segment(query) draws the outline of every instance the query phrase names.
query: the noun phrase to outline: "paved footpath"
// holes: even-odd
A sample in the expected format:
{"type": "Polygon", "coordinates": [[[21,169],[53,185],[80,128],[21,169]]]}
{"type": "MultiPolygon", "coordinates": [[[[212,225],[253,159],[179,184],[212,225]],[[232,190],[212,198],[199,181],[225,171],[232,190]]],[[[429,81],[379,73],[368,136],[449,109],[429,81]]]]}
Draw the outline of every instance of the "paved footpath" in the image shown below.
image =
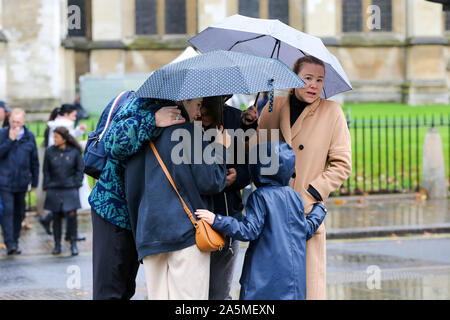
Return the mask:
{"type": "MultiPolygon", "coordinates": [[[[335,239],[331,236],[327,242],[327,285],[328,299],[450,299],[450,233],[432,233],[421,227],[430,224],[437,226],[443,226],[450,221],[448,207],[449,201],[418,201],[409,198],[400,200],[352,201],[345,203],[333,200],[328,203],[329,211],[326,222],[328,232],[332,234],[344,229],[356,231],[354,236],[343,239],[335,239]],[[361,234],[360,228],[368,230],[374,227],[382,227],[389,232],[389,236],[379,237],[377,233],[365,232],[363,239],[352,239],[361,234]],[[413,226],[420,231],[400,237],[395,232],[402,234],[400,226],[413,226]]],[[[75,257],[69,256],[69,244],[64,242],[62,256],[52,256],[53,242],[52,236],[47,235],[39,224],[36,216],[30,214],[28,219],[33,229],[23,231],[20,242],[22,254],[17,256],[6,256],[5,249],[0,249],[0,299],[21,300],[47,299],[62,300],[88,300],[92,298],[92,233],[89,213],[80,214],[79,223],[79,234],[87,237],[85,241],[79,242],[80,255],[75,257]]],[[[233,298],[237,299],[239,292],[239,278],[246,246],[242,244],[239,253],[237,269],[233,283],[233,298]]],[[[137,279],[137,289],[134,299],[146,299],[145,276],[141,267],[137,279]]],[[[444,228],[436,231],[444,232],[444,228]]]]}

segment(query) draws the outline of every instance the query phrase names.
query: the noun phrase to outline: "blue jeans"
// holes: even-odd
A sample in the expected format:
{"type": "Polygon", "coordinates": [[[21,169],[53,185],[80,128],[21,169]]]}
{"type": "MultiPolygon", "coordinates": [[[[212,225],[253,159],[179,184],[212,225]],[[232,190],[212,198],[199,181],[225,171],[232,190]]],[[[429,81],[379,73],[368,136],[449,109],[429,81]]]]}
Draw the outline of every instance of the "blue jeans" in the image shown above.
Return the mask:
{"type": "Polygon", "coordinates": [[[5,244],[8,250],[18,247],[18,240],[19,240],[22,223],[25,217],[25,192],[12,192],[0,191],[0,197],[2,198],[3,208],[4,208],[1,226],[2,226],[3,236],[5,244]]]}

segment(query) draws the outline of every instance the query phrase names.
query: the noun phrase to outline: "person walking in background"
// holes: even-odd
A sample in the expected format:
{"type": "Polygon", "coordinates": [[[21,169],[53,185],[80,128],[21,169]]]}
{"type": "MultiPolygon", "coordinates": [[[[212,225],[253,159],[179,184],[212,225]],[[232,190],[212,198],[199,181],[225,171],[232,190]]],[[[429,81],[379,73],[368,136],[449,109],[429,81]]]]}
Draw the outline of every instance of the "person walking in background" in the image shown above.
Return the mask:
{"type": "Polygon", "coordinates": [[[58,127],[53,130],[54,139],[54,145],[49,147],[45,152],[43,171],[44,175],[43,188],[46,192],[46,196],[44,208],[53,212],[53,220],[54,249],[52,254],[56,255],[61,253],[62,223],[63,216],[67,217],[68,233],[70,239],[72,255],[78,255],[77,240],[77,209],[81,208],[78,189],[82,185],[84,164],[81,154],[82,150],[76,139],[70,135],[69,130],[64,127],[58,127]]]}
{"type": "Polygon", "coordinates": [[[8,120],[10,111],[11,111],[6,102],[0,100],[0,125],[1,127],[5,127],[9,126],[9,124],[8,120]]]}
{"type": "MultiPolygon", "coordinates": [[[[345,117],[341,106],[334,102],[320,98],[325,78],[325,66],[322,61],[312,56],[305,56],[300,58],[294,63],[293,70],[306,83],[304,88],[291,89],[289,95],[275,98],[272,112],[265,105],[259,120],[259,129],[268,129],[269,135],[273,129],[280,133],[279,138],[289,144],[295,152],[296,158],[295,171],[297,176],[292,179],[290,186],[302,196],[306,214],[310,213],[314,203],[318,201],[325,201],[331,192],[336,189],[349,177],[352,167],[351,140],[345,117]]],[[[316,233],[307,244],[307,299],[326,299],[326,233],[324,224],[321,224],[316,233]]]]}
{"type": "Polygon", "coordinates": [[[241,284],[240,295],[240,300],[293,300],[306,299],[306,263],[305,259],[306,241],[310,239],[323,220],[326,214],[326,208],[320,203],[316,204],[310,214],[305,218],[302,198],[299,193],[289,187],[290,180],[294,172],[295,162],[295,154],[291,147],[285,143],[275,142],[256,146],[267,150],[267,156],[274,162],[274,156],[278,157],[277,173],[266,174],[262,171],[272,164],[262,164],[258,156],[257,163],[249,165],[252,180],[257,188],[250,196],[245,208],[246,213],[245,218],[241,221],[233,217],[215,214],[207,210],[197,210],[196,215],[211,225],[215,230],[242,241],[250,241],[245,257],[240,283],[241,284]]]}
{"type": "Polygon", "coordinates": [[[86,124],[83,123],[79,126],[75,127],[75,122],[77,118],[77,110],[75,106],[71,104],[62,104],[59,110],[55,119],[47,122],[49,129],[48,142],[48,146],[52,146],[54,144],[53,137],[53,130],[58,127],[66,127],[71,135],[77,139],[85,133],[86,129],[86,124]]]}
{"type": "MultiPolygon", "coordinates": [[[[55,128],[59,127],[63,127],[67,128],[71,136],[72,136],[76,139],[83,135],[86,129],[86,123],[75,127],[78,113],[76,106],[69,104],[63,104],[61,107],[53,109],[50,115],[44,135],[44,142],[46,147],[50,147],[54,144],[53,135],[55,128]]],[[[79,192],[81,207],[83,209],[89,209],[88,199],[90,191],[89,181],[86,175],[83,175],[83,182],[79,192]]],[[[51,234],[51,230],[50,225],[53,218],[53,213],[49,212],[48,214],[38,219],[48,234],[51,234]]],[[[69,231],[67,228],[66,233],[65,240],[70,241],[70,236],[68,236],[69,231]]],[[[78,238],[78,234],[76,239],[83,240],[85,238],[78,238]]],[[[67,227],[70,225],[67,222],[67,227]]]]}
{"type": "Polygon", "coordinates": [[[35,137],[32,132],[25,127],[26,119],[25,111],[16,107],[11,112],[9,120],[10,126],[0,129],[0,196],[2,199],[4,210],[2,221],[2,228],[4,240],[7,250],[7,255],[18,254],[22,253],[18,244],[19,242],[20,232],[23,220],[25,217],[25,196],[30,183],[33,190],[38,185],[39,171],[39,163],[35,137]]]}

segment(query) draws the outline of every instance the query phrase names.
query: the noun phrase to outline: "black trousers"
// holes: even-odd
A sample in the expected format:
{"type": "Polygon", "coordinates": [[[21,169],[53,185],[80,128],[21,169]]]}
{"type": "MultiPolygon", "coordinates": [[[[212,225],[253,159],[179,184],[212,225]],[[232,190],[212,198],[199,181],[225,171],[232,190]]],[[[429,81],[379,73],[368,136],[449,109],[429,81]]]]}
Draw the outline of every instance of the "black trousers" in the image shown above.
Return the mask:
{"type": "Polygon", "coordinates": [[[0,191],[0,196],[2,200],[3,206],[3,215],[1,220],[1,224],[3,233],[4,242],[8,250],[14,248],[18,248],[18,243],[20,235],[21,227],[23,221],[25,217],[25,192],[12,192],[0,191]]]}
{"type": "Polygon", "coordinates": [[[105,220],[92,209],[93,243],[93,300],[113,300],[117,299],[124,300],[129,300],[135,293],[136,284],[135,280],[138,272],[139,264],[134,238],[131,230],[120,228],[105,220]]]}

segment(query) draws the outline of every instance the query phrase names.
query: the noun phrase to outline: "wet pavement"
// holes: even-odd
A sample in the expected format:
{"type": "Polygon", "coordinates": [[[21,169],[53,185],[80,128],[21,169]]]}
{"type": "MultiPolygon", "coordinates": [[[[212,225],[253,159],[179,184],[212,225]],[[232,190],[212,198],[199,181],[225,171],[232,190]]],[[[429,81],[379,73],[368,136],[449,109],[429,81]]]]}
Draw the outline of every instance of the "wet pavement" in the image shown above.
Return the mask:
{"type": "MultiPolygon", "coordinates": [[[[428,225],[435,225],[435,231],[444,232],[446,228],[438,228],[450,222],[450,200],[438,201],[425,201],[412,198],[391,198],[382,199],[372,198],[362,199],[332,199],[327,204],[329,210],[325,223],[329,235],[336,234],[343,230],[348,234],[354,229],[357,236],[361,229],[369,230],[375,227],[388,230],[389,237],[378,237],[340,240],[329,236],[327,241],[327,289],[328,299],[450,299],[450,233],[432,233],[421,227],[428,225]],[[420,232],[410,234],[401,232],[401,228],[412,226],[420,232]],[[405,234],[402,238],[397,234],[405,234]]],[[[52,236],[47,235],[39,224],[36,216],[30,214],[28,219],[33,229],[23,231],[20,242],[22,254],[17,256],[6,256],[6,249],[0,249],[0,299],[48,299],[65,300],[72,299],[87,300],[92,298],[92,241],[90,213],[83,213],[79,219],[79,233],[86,237],[86,241],[79,242],[80,256],[71,257],[68,242],[64,242],[62,255],[58,256],[51,255],[53,244],[52,236]]],[[[234,277],[232,293],[235,300],[239,294],[239,278],[246,246],[242,242],[234,277]]],[[[146,299],[145,276],[141,267],[137,279],[137,289],[134,299],[146,299]]],[[[366,232],[365,236],[376,236],[376,233],[366,232]]]]}
{"type": "Polygon", "coordinates": [[[340,198],[330,199],[326,204],[329,210],[325,222],[327,233],[327,239],[352,238],[380,236],[385,236],[394,234],[399,235],[405,235],[428,232],[435,232],[439,233],[446,232],[450,233],[450,199],[442,200],[425,200],[420,194],[412,195],[384,196],[356,197],[340,198]]]}

